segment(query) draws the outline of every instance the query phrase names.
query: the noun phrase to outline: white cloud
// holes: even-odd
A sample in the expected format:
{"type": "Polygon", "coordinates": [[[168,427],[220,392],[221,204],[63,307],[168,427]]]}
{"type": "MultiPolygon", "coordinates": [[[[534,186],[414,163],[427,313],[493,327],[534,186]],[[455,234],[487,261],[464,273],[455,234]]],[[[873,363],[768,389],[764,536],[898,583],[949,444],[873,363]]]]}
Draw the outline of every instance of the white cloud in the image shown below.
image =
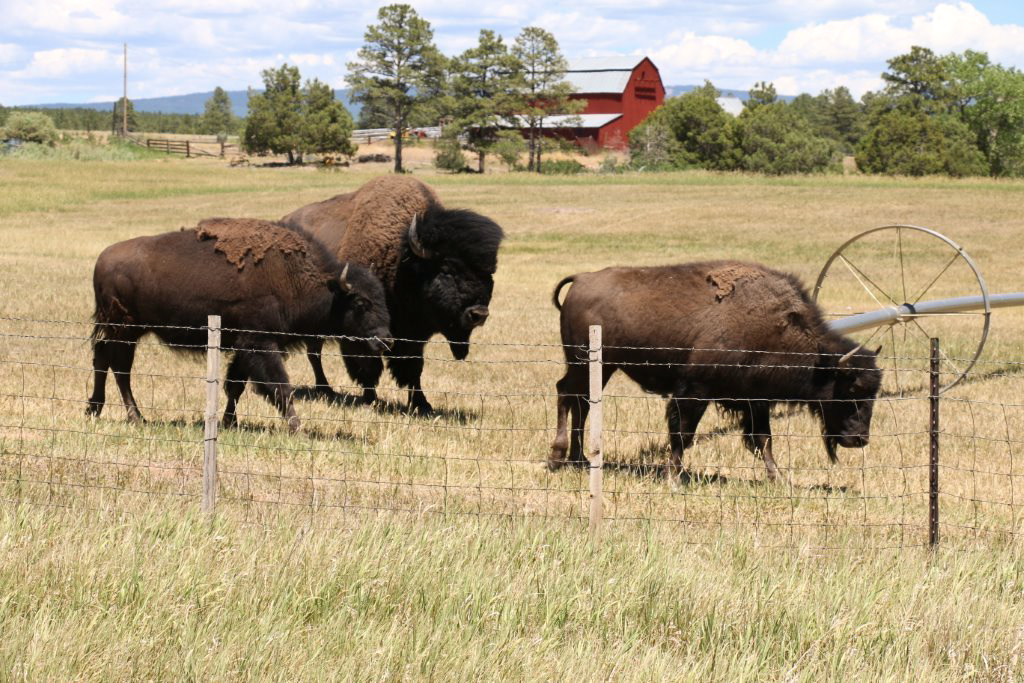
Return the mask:
{"type": "Polygon", "coordinates": [[[19,45],[8,43],[0,43],[0,66],[5,65],[13,64],[20,60],[24,57],[25,52],[19,45]]]}
{"type": "Polygon", "coordinates": [[[71,48],[35,52],[26,68],[16,74],[21,79],[49,79],[62,78],[73,75],[109,70],[117,70],[121,63],[121,54],[99,49],[71,48]]]}
{"type": "Polygon", "coordinates": [[[793,59],[852,63],[886,59],[906,52],[914,45],[920,45],[941,53],[971,49],[987,51],[996,62],[1003,57],[1019,62],[1024,55],[1024,25],[994,25],[972,5],[964,1],[954,4],[938,4],[932,11],[912,18],[906,26],[900,26],[891,16],[871,14],[851,19],[814,24],[791,31],[779,45],[778,52],[793,59]]]}
{"type": "MultiPolygon", "coordinates": [[[[746,89],[759,80],[774,82],[778,91],[785,94],[816,93],[823,89],[846,85],[856,97],[881,86],[880,74],[886,67],[886,60],[907,52],[914,44],[927,47],[940,54],[969,49],[986,51],[994,62],[1019,66],[1024,60],[1024,26],[1012,24],[996,25],[968,2],[934,4],[926,12],[910,17],[898,17],[892,13],[874,12],[850,18],[808,24],[790,30],[775,49],[759,50],[745,40],[721,35],[703,35],[693,32],[670,37],[666,44],[650,52],[668,83],[692,83],[708,77],[718,86],[746,89]]],[[[878,9],[891,10],[890,3],[880,1],[872,4],[878,9]]],[[[848,4],[838,0],[830,3],[834,8],[848,4]]]]}

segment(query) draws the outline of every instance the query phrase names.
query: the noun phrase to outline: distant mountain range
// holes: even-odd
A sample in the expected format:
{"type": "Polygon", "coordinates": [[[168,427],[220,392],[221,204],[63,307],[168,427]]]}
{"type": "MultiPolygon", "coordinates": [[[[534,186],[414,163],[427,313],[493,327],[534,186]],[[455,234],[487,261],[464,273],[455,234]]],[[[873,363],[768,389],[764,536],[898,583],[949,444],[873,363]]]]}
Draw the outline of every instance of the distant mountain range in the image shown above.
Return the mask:
{"type": "MultiPolygon", "coordinates": [[[[203,114],[207,100],[211,99],[213,92],[207,92],[163,97],[130,99],[136,111],[145,112],[175,114],[203,114]]],[[[50,103],[25,106],[35,108],[82,108],[111,111],[114,105],[113,101],[107,102],[77,103],[50,103]]],[[[248,107],[248,90],[227,91],[232,103],[232,109],[235,116],[243,117],[247,115],[248,107]]],[[[361,104],[349,102],[349,89],[338,89],[334,95],[348,109],[354,118],[358,120],[361,104]]],[[[674,97],[691,91],[700,86],[688,85],[666,86],[666,97],[674,97]]],[[[744,102],[748,97],[747,91],[724,89],[720,89],[722,98],[737,98],[744,102]]],[[[780,99],[791,100],[792,96],[780,96],[780,99]]]]}

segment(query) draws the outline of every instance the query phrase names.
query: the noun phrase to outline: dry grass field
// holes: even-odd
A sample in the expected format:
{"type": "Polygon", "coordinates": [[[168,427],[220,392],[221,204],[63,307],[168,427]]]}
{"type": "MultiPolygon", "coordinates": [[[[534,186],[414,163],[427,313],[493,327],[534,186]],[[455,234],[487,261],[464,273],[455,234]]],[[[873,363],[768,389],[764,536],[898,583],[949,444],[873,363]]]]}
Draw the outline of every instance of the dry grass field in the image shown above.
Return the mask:
{"type": "MultiPolygon", "coordinates": [[[[773,417],[776,458],[791,481],[772,485],[731,424],[709,410],[680,484],[661,476],[667,456],[663,401],[616,376],[605,391],[606,524],[601,544],[588,542],[586,473],[543,468],[554,431],[554,383],[564,370],[551,289],[566,274],[613,265],[647,265],[724,257],[756,260],[797,273],[811,286],[832,251],[862,230],[899,222],[935,228],[965,246],[994,292],[1020,291],[1021,182],[844,177],[774,178],[700,173],[539,177],[517,174],[447,176],[416,169],[450,207],[469,207],[496,219],[506,230],[488,324],[476,333],[468,361],[454,362],[442,339],[428,345],[423,387],[439,413],[429,420],[404,414],[404,395],[386,378],[380,405],[365,408],[300,399],[304,433],[289,436],[269,404],[247,391],[240,406],[241,427],[221,434],[218,517],[211,529],[198,514],[205,386],[203,361],[143,341],[135,361],[135,392],[148,423],[128,425],[112,382],[102,418],[82,416],[91,383],[91,267],[102,248],[117,240],[180,228],[209,216],[279,217],[296,207],[354,188],[383,169],[229,168],[223,160],[167,160],[118,163],[0,162],[0,364],[0,604],[0,680],[42,679],[552,679],[789,680],[909,678],[1015,680],[1024,675],[1023,556],[1020,547],[1024,432],[1024,310],[996,310],[983,356],[966,382],[944,394],[942,413],[942,549],[927,551],[927,400],[922,376],[925,330],[899,327],[876,334],[887,369],[868,448],[840,451],[840,465],[829,467],[815,423],[804,412],[779,409],[773,417]]],[[[907,235],[859,244],[850,257],[899,299],[927,289],[927,298],[977,294],[977,281],[941,244],[907,235]]],[[[946,377],[974,354],[980,315],[919,321],[941,337],[946,377]]],[[[842,314],[870,309],[875,295],[836,272],[821,292],[826,309],[842,314]]],[[[343,393],[354,391],[330,345],[327,374],[343,393]]],[[[313,376],[300,353],[286,363],[294,384],[309,385],[313,376]]]]}

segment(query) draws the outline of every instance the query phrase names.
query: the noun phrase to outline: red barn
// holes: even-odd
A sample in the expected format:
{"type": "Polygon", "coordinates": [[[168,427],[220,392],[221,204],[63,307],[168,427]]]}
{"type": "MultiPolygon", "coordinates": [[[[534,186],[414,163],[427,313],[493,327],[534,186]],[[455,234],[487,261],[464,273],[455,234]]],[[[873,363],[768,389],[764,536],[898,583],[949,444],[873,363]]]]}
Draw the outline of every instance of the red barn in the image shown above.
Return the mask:
{"type": "Polygon", "coordinates": [[[545,132],[576,140],[577,144],[595,143],[601,147],[623,149],[628,148],[628,134],[665,100],[665,91],[658,69],[648,57],[627,56],[582,58],[571,60],[566,78],[577,90],[570,98],[585,101],[586,106],[579,116],[580,124],[570,124],[565,117],[550,117],[544,121],[545,132]]]}

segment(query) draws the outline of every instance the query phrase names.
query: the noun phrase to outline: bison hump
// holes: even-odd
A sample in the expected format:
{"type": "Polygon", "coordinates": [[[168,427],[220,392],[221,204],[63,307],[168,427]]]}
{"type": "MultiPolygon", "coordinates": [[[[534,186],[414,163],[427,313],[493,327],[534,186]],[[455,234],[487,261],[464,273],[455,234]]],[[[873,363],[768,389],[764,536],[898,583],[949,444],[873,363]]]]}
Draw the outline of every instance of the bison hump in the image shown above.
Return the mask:
{"type": "Polygon", "coordinates": [[[253,219],[213,218],[201,220],[196,228],[196,236],[198,240],[215,240],[215,250],[224,254],[229,263],[242,270],[248,253],[254,264],[261,262],[268,252],[275,251],[285,255],[297,254],[306,255],[308,251],[308,244],[299,234],[268,221],[253,219]]]}
{"type": "Polygon", "coordinates": [[[754,264],[740,263],[727,263],[711,270],[706,274],[706,279],[715,296],[716,301],[720,302],[733,293],[740,282],[756,280],[764,277],[766,272],[754,264]]]}

